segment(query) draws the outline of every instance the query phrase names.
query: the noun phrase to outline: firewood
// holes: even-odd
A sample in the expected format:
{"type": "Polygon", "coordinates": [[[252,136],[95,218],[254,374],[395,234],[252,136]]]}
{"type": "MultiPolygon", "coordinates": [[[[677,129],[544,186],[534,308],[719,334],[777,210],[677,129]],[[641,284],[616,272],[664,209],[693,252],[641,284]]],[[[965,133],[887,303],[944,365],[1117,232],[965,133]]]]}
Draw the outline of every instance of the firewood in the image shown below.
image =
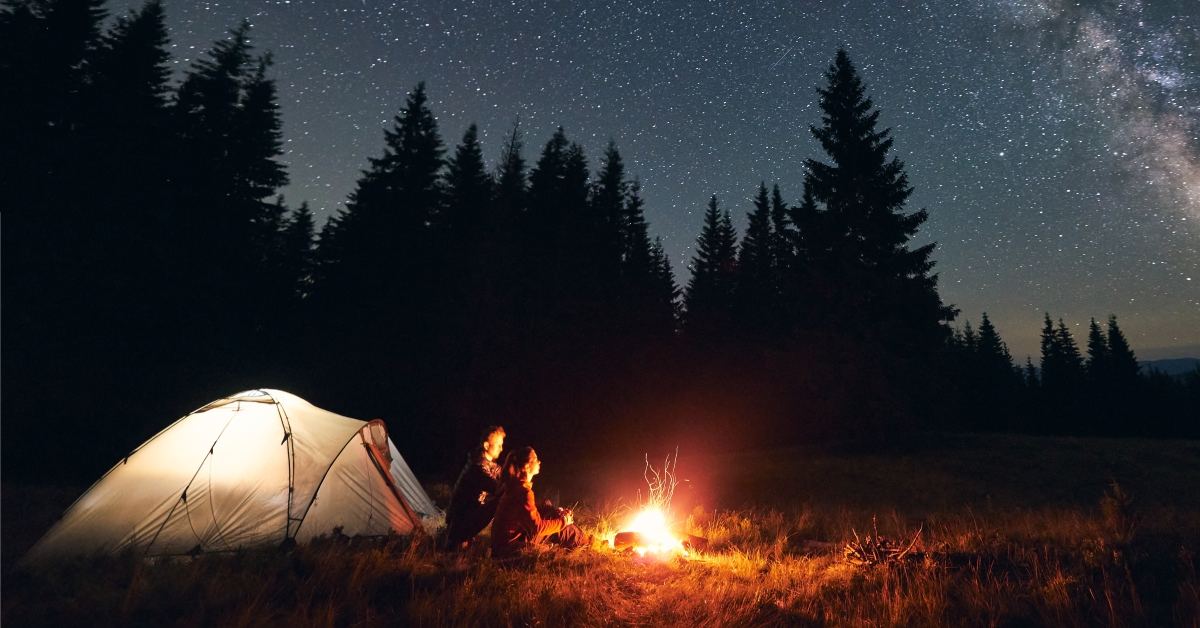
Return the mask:
{"type": "Polygon", "coordinates": [[[872,522],[873,535],[868,535],[864,538],[860,538],[856,530],[851,529],[855,539],[846,544],[843,550],[843,558],[849,563],[862,566],[868,566],[900,563],[913,556],[912,552],[918,542],[923,531],[923,524],[909,541],[899,541],[881,536],[878,532],[874,516],[872,522]]]}
{"type": "Polygon", "coordinates": [[[639,533],[632,531],[624,531],[616,534],[613,543],[613,548],[618,551],[631,550],[635,547],[646,543],[645,539],[639,533]]]}

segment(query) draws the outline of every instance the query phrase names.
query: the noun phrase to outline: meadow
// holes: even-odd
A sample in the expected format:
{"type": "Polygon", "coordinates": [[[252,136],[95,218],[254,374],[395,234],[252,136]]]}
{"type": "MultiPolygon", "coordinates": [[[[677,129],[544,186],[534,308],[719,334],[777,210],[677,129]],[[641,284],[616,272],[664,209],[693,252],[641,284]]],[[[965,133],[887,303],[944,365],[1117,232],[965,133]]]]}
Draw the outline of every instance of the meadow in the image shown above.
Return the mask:
{"type": "MultiPolygon", "coordinates": [[[[534,482],[540,497],[564,497],[596,544],[573,552],[538,550],[516,562],[501,564],[489,557],[484,543],[461,553],[439,553],[425,537],[378,540],[331,538],[300,548],[149,562],[126,556],[74,561],[39,573],[16,568],[16,559],[75,495],[55,487],[3,486],[3,621],[4,626],[205,625],[235,626],[534,625],[758,625],[1199,626],[1200,620],[1200,442],[989,436],[939,436],[877,454],[798,449],[705,456],[680,450],[673,513],[679,532],[707,538],[706,551],[662,559],[615,552],[603,544],[637,505],[643,455],[569,463],[547,455],[545,474],[534,482]],[[845,560],[845,547],[877,533],[914,549],[905,559],[866,566],[845,560]]],[[[447,487],[433,484],[431,494],[444,497],[447,487]]]]}

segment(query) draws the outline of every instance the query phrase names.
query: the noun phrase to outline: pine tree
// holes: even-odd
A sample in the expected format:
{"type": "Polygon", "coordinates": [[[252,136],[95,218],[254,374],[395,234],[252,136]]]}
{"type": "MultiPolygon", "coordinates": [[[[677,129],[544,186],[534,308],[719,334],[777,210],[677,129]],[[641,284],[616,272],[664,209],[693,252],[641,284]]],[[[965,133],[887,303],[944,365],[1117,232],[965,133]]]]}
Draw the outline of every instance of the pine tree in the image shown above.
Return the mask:
{"type": "Polygon", "coordinates": [[[1089,325],[1089,333],[1087,345],[1088,358],[1086,364],[1086,368],[1089,381],[1094,385],[1102,387],[1106,385],[1109,379],[1109,351],[1107,342],[1096,320],[1092,318],[1089,325]]]}
{"type": "Polygon", "coordinates": [[[1022,383],[1022,371],[1014,366],[1010,352],[985,311],[981,318],[972,368],[975,372],[976,384],[976,415],[980,425],[986,429],[1011,429],[1018,414],[1017,399],[1022,383]]]}
{"type": "Polygon", "coordinates": [[[777,233],[781,254],[778,271],[781,328],[785,330],[788,323],[797,328],[811,330],[836,326],[837,316],[830,304],[831,269],[820,238],[819,226],[821,218],[809,184],[805,181],[801,204],[786,206],[787,226],[782,233],[777,233]]]}
{"type": "Polygon", "coordinates": [[[517,303],[526,296],[520,276],[521,269],[520,244],[521,227],[525,217],[527,198],[527,181],[525,161],[522,155],[523,144],[518,123],[514,123],[512,130],[506,139],[493,175],[494,186],[491,210],[485,216],[485,240],[490,246],[490,273],[493,284],[491,288],[496,308],[495,316],[497,337],[516,341],[513,332],[518,309],[517,303]]]}
{"type": "Polygon", "coordinates": [[[971,357],[973,361],[978,352],[978,334],[973,328],[969,320],[965,321],[961,335],[961,342],[963,347],[971,357]]]}
{"type": "Polygon", "coordinates": [[[1107,340],[1112,378],[1114,385],[1126,390],[1133,388],[1139,379],[1140,368],[1135,355],[1119,326],[1115,315],[1110,315],[1107,324],[1107,340]]]}
{"type": "Polygon", "coordinates": [[[46,125],[61,132],[69,133],[78,128],[80,113],[86,110],[85,95],[88,66],[101,40],[102,25],[107,16],[103,0],[50,0],[43,2],[29,2],[30,11],[14,10],[12,14],[22,30],[32,26],[38,37],[31,47],[19,51],[13,66],[29,65],[23,70],[16,68],[30,83],[11,85],[34,98],[33,105],[39,109],[27,112],[44,118],[46,125]],[[35,22],[24,21],[32,15],[35,22]],[[34,88],[31,93],[23,90],[34,88]]]}
{"type": "Polygon", "coordinates": [[[230,135],[230,150],[226,153],[233,160],[234,190],[235,198],[248,203],[251,207],[260,205],[280,188],[288,183],[288,175],[279,160],[283,154],[282,122],[277,99],[277,92],[274,80],[267,77],[267,70],[273,62],[269,52],[255,60],[252,70],[241,78],[241,92],[230,135]]]}
{"type": "Polygon", "coordinates": [[[106,16],[102,0],[9,1],[0,8],[0,151],[0,186],[4,191],[4,228],[0,234],[0,246],[6,262],[3,267],[4,300],[11,318],[60,328],[69,323],[55,320],[57,316],[68,316],[80,306],[73,302],[75,277],[91,273],[92,230],[79,222],[93,214],[90,182],[94,156],[82,149],[80,140],[91,115],[87,94],[88,68],[100,44],[101,26],[106,16]],[[45,302],[60,290],[65,292],[45,302]]]}
{"type": "Polygon", "coordinates": [[[1042,336],[1041,389],[1043,393],[1043,405],[1042,410],[1045,414],[1043,424],[1054,431],[1065,433],[1078,433],[1083,423],[1080,404],[1084,372],[1083,361],[1077,345],[1061,317],[1056,328],[1046,313],[1042,336]]]}
{"type": "Polygon", "coordinates": [[[697,242],[697,251],[691,263],[692,274],[684,294],[686,328],[693,334],[703,337],[727,332],[730,324],[736,283],[736,236],[729,213],[720,211],[716,196],[712,195],[705,214],[703,227],[697,242]]]}
{"type": "Polygon", "coordinates": [[[518,123],[514,123],[513,128],[503,147],[494,178],[496,182],[495,194],[499,205],[499,212],[515,219],[524,211],[527,191],[526,166],[522,154],[523,144],[518,123]]]}
{"type": "MultiPolygon", "coordinates": [[[[317,253],[320,280],[315,284],[311,301],[321,332],[316,349],[323,359],[338,359],[347,367],[326,383],[343,394],[371,396],[397,412],[415,412],[417,408],[430,408],[448,387],[461,386],[461,381],[446,378],[454,356],[445,355],[440,344],[446,336],[446,293],[438,283],[445,274],[437,229],[444,219],[444,149],[435,117],[429,107],[424,82],[409,92],[391,127],[384,130],[383,154],[369,159],[369,166],[359,179],[346,206],[324,226],[317,253]]],[[[419,428],[437,431],[438,426],[419,428]]]]}
{"type": "Polygon", "coordinates": [[[615,142],[610,139],[602,158],[598,175],[592,191],[589,219],[585,226],[584,237],[590,244],[595,285],[601,304],[611,305],[608,299],[618,296],[620,290],[623,253],[627,246],[623,241],[626,204],[630,185],[625,179],[624,164],[615,142]]]}
{"type": "Polygon", "coordinates": [[[428,285],[431,277],[427,272],[411,273],[415,269],[429,270],[431,228],[442,201],[443,147],[434,117],[428,106],[423,82],[408,94],[404,108],[394,119],[393,127],[384,131],[384,152],[379,158],[369,158],[370,167],[360,179],[345,208],[322,233],[320,251],[324,289],[334,294],[333,300],[370,298],[391,302],[392,306],[414,302],[428,285]]]}
{"type": "Polygon", "coordinates": [[[493,271],[497,268],[497,242],[490,235],[494,183],[486,170],[476,125],[472,124],[467,129],[453,156],[447,162],[445,179],[446,203],[440,225],[441,237],[442,275],[436,288],[445,296],[442,302],[446,310],[440,314],[448,345],[469,344],[462,349],[472,356],[483,351],[480,340],[484,335],[496,333],[490,317],[498,313],[494,289],[500,287],[493,271]]]}
{"type": "MultiPolygon", "coordinates": [[[[114,437],[99,429],[88,404],[103,394],[118,394],[108,387],[125,356],[111,354],[112,342],[123,330],[112,329],[114,300],[108,298],[101,275],[112,277],[96,261],[103,248],[97,241],[96,225],[103,227],[92,191],[94,155],[82,141],[89,130],[91,104],[86,94],[88,68],[100,43],[101,26],[106,16],[102,0],[9,0],[0,7],[0,188],[3,192],[0,234],[3,362],[6,366],[0,404],[4,417],[4,467],[33,454],[11,446],[47,422],[62,425],[90,449],[114,437]],[[53,394],[63,390],[75,391],[71,395],[53,394]]],[[[67,447],[62,459],[82,459],[87,452],[67,447]]]]}
{"type": "Polygon", "coordinates": [[[736,308],[740,326],[752,333],[765,333],[770,315],[774,314],[775,262],[773,254],[773,238],[770,203],[765,182],[762,182],[754,201],[754,207],[748,217],[749,223],[738,253],[737,263],[736,308]]]}
{"type": "Polygon", "coordinates": [[[625,277],[632,283],[638,282],[641,278],[650,276],[653,271],[651,256],[651,244],[644,214],[644,202],[641,197],[641,183],[636,178],[631,184],[624,204],[622,224],[622,258],[625,277]]]}
{"type": "Polygon", "coordinates": [[[1043,385],[1056,384],[1061,368],[1061,359],[1055,330],[1049,313],[1044,313],[1044,322],[1040,338],[1041,360],[1041,380],[1043,385]]]}
{"type": "Polygon", "coordinates": [[[610,139],[603,155],[592,198],[592,206],[597,219],[602,248],[605,254],[611,258],[615,255],[620,258],[629,245],[623,242],[624,221],[629,184],[625,179],[625,170],[623,161],[614,140],[610,139]]]}
{"type": "Polygon", "coordinates": [[[985,311],[982,315],[979,329],[977,349],[982,366],[987,376],[999,380],[1006,380],[1010,377],[1013,367],[1011,355],[985,311]]]}
{"type": "Polygon", "coordinates": [[[479,232],[484,226],[484,216],[488,209],[493,193],[493,181],[486,171],[477,126],[471,123],[452,157],[447,160],[445,179],[446,201],[446,215],[442,223],[452,236],[468,240],[467,249],[458,253],[468,255],[478,246],[479,232]]]}
{"type": "Polygon", "coordinates": [[[831,160],[831,164],[809,158],[805,182],[814,199],[824,205],[822,221],[831,243],[832,264],[825,269],[825,288],[833,297],[831,304],[840,323],[900,346],[932,351],[941,345],[955,310],[942,304],[936,288],[937,278],[932,272],[934,243],[909,250],[908,243],[928,217],[925,210],[905,214],[904,205],[912,192],[900,160],[887,158],[893,142],[889,129],[877,130],[878,114],[845,50],[839,50],[826,75],[828,86],[819,89],[822,126],[809,128],[831,160]]]}
{"type": "Polygon", "coordinates": [[[1059,345],[1059,352],[1068,382],[1073,386],[1077,386],[1083,379],[1084,366],[1083,359],[1076,342],[1062,319],[1060,317],[1056,331],[1056,340],[1059,345]]]}
{"type": "Polygon", "coordinates": [[[583,302],[596,296],[600,260],[596,257],[601,247],[591,230],[595,225],[589,205],[588,166],[582,148],[568,141],[561,126],[546,144],[530,176],[526,229],[526,276],[532,293],[541,304],[535,307],[551,319],[560,319],[564,329],[574,325],[562,316],[569,310],[571,317],[579,317],[587,307],[583,302]]]}
{"type": "Polygon", "coordinates": [[[505,142],[493,176],[495,184],[492,208],[485,217],[486,240],[491,246],[493,292],[499,301],[504,300],[503,310],[497,312],[497,320],[502,329],[497,333],[504,333],[514,325],[517,307],[517,300],[525,296],[519,276],[521,260],[519,255],[521,226],[525,218],[527,199],[527,182],[525,161],[522,155],[523,144],[518,123],[514,123],[512,130],[505,142]]]}
{"type": "Polygon", "coordinates": [[[561,126],[546,143],[529,177],[528,202],[524,233],[528,240],[523,247],[527,254],[528,276],[532,285],[545,289],[551,288],[547,284],[553,274],[548,266],[557,263],[558,242],[567,230],[564,211],[582,212],[582,207],[578,201],[571,202],[565,189],[567,152],[571,147],[561,126]]]}
{"type": "Polygon", "coordinates": [[[669,336],[675,327],[677,290],[668,260],[663,252],[660,240],[650,241],[644,213],[640,182],[636,178],[629,187],[624,209],[623,228],[622,280],[627,302],[626,319],[633,333],[652,339],[663,339],[669,336]]]}
{"type": "Polygon", "coordinates": [[[315,261],[315,225],[313,216],[307,202],[303,202],[289,217],[283,229],[282,238],[286,262],[285,266],[294,294],[301,299],[306,298],[310,293],[312,286],[315,261]]]}
{"type": "MultiPolygon", "coordinates": [[[[103,0],[8,0],[0,10],[0,85],[3,89],[0,105],[0,180],[6,196],[4,248],[7,253],[42,255],[36,243],[54,234],[62,225],[53,223],[69,210],[75,218],[83,201],[69,194],[88,185],[76,186],[72,184],[90,162],[86,155],[78,155],[77,134],[89,118],[90,103],[86,93],[88,68],[101,42],[101,26],[106,16],[103,0]],[[14,210],[20,220],[11,220],[14,210]]],[[[57,238],[59,246],[72,247],[78,242],[63,243],[61,232],[57,238]]]]}
{"type": "MultiPolygon", "coordinates": [[[[277,241],[285,210],[269,201],[289,179],[280,160],[283,153],[282,126],[274,81],[266,75],[271,64],[270,53],[255,57],[250,41],[250,24],[245,20],[190,66],[177,92],[173,112],[180,142],[187,147],[178,160],[174,206],[169,217],[176,254],[177,291],[174,297],[194,332],[208,337],[195,345],[215,361],[225,360],[230,348],[261,340],[260,335],[273,328],[275,316],[291,297],[290,289],[268,290],[262,286],[277,286],[273,265],[264,263],[263,243],[277,241]],[[220,297],[230,294],[244,295],[239,308],[227,308],[220,297]]],[[[246,363],[240,366],[247,369],[263,366],[246,363]]],[[[270,361],[271,355],[263,352],[260,357],[270,361]]]]}
{"type": "Polygon", "coordinates": [[[241,155],[232,155],[242,129],[238,119],[243,84],[253,70],[249,40],[249,23],[244,21],[230,33],[229,38],[217,41],[206,55],[194,61],[176,94],[174,113],[182,145],[189,147],[179,161],[177,196],[180,202],[172,216],[179,253],[202,275],[185,281],[184,292],[208,294],[221,288],[224,280],[245,278],[244,271],[255,255],[251,245],[254,235],[250,227],[256,219],[257,207],[251,206],[247,197],[239,194],[248,188],[241,155]]]}
{"type": "Polygon", "coordinates": [[[173,131],[169,121],[170,68],[169,41],[163,8],[159,0],[150,0],[139,10],[120,17],[102,37],[89,68],[90,138],[94,143],[93,169],[97,169],[95,185],[104,186],[99,194],[113,203],[105,212],[105,220],[113,220],[112,212],[132,212],[123,228],[131,228],[150,241],[159,239],[159,234],[146,233],[146,225],[161,222],[161,207],[168,205],[166,191],[172,177],[167,165],[174,153],[170,140],[173,131]],[[131,185],[125,180],[130,172],[138,173],[138,185],[131,185]]]}
{"type": "Polygon", "coordinates": [[[777,296],[782,295],[784,283],[791,266],[791,259],[793,255],[792,239],[789,232],[792,227],[789,220],[789,208],[783,199],[778,184],[774,184],[772,189],[771,202],[771,253],[775,283],[774,288],[777,296]]]}
{"type": "Polygon", "coordinates": [[[140,11],[132,11],[118,18],[114,25],[102,36],[93,60],[89,65],[89,93],[97,119],[117,128],[116,136],[136,135],[140,140],[151,131],[162,133],[170,88],[169,39],[165,24],[165,14],[160,0],[149,0],[140,11]]]}
{"type": "Polygon", "coordinates": [[[817,260],[827,256],[829,247],[825,240],[820,237],[819,225],[821,217],[810,183],[805,180],[801,204],[787,207],[788,221],[792,227],[787,233],[790,239],[788,247],[795,259],[794,270],[808,271],[817,260]]]}
{"type": "Polygon", "coordinates": [[[655,319],[659,323],[652,328],[661,330],[665,334],[672,333],[676,329],[680,313],[679,299],[682,294],[675,282],[670,261],[664,251],[661,238],[656,237],[650,249],[651,265],[653,269],[653,293],[655,297],[654,308],[655,319]]]}
{"type": "Polygon", "coordinates": [[[1035,390],[1040,386],[1040,382],[1037,369],[1033,364],[1030,356],[1028,355],[1024,369],[1024,384],[1030,391],[1035,390]]]}
{"type": "Polygon", "coordinates": [[[169,282],[161,269],[170,267],[171,253],[165,213],[172,205],[173,174],[170,167],[174,155],[168,105],[170,70],[169,42],[162,5],[155,0],[119,18],[101,38],[88,64],[86,95],[89,103],[75,149],[88,164],[76,177],[75,185],[88,191],[90,209],[79,216],[75,226],[90,233],[89,262],[98,289],[90,298],[101,302],[121,344],[134,337],[152,346],[165,344],[157,329],[162,319],[174,318],[160,306],[156,312],[140,303],[139,294],[169,294],[169,282]]]}

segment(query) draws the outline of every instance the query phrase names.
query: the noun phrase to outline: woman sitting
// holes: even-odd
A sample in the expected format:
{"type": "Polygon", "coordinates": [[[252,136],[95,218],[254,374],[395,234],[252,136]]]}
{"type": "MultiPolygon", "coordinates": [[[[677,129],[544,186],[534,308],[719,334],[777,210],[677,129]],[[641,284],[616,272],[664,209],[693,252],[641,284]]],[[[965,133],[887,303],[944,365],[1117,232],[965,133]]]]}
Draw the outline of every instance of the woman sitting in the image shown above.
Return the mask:
{"type": "Polygon", "coordinates": [[[532,478],[540,472],[540,461],[532,447],[524,447],[508,454],[503,465],[501,494],[492,527],[492,548],[494,557],[503,558],[514,556],[524,547],[548,540],[569,549],[579,547],[587,543],[586,535],[573,523],[573,515],[568,509],[558,518],[543,518],[538,511],[532,487],[532,478]]]}

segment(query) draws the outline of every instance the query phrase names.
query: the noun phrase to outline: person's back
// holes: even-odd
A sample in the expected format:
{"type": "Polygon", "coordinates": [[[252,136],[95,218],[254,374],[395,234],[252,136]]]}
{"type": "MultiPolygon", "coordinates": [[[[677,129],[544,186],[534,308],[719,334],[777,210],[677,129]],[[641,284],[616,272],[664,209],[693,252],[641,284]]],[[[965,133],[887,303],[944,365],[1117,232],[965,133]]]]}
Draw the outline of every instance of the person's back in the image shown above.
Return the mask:
{"type": "Polygon", "coordinates": [[[565,525],[564,519],[545,519],[541,517],[536,505],[536,500],[530,479],[505,475],[501,492],[501,497],[496,511],[492,529],[492,542],[493,556],[502,558],[513,555],[525,546],[560,531],[565,525]]]}

